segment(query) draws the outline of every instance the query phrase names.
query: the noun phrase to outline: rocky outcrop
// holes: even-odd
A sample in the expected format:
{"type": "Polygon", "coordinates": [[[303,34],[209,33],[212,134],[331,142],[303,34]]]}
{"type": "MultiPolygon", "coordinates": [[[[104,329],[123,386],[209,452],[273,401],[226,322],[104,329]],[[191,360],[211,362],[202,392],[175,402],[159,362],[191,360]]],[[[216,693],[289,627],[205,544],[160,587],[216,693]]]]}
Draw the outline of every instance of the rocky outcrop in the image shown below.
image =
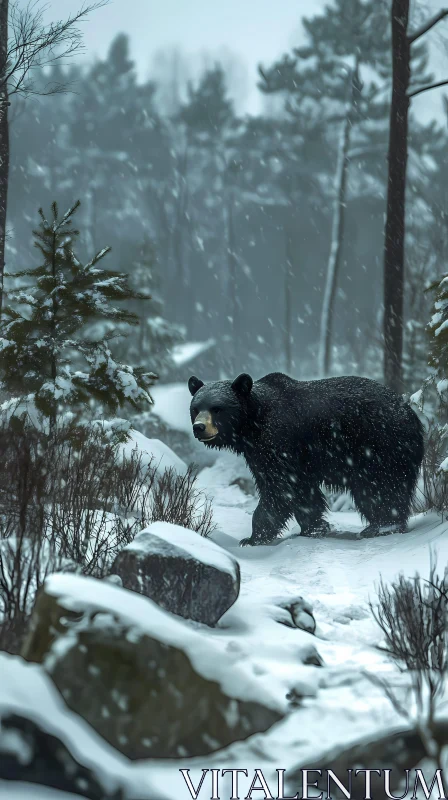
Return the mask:
{"type": "Polygon", "coordinates": [[[0,776],[2,780],[22,782],[48,788],[57,789],[90,800],[124,800],[125,794],[122,788],[111,789],[91,770],[82,765],[59,738],[31,719],[18,714],[7,714],[3,715],[0,710],[0,776]]]}
{"type": "Polygon", "coordinates": [[[220,546],[194,532],[181,527],[162,522],[156,522],[140,534],[118,554],[110,572],[120,577],[124,588],[145,595],[166,610],[182,617],[213,626],[233,604],[238,597],[240,585],[240,572],[238,562],[220,546]]]}
{"type": "MultiPolygon", "coordinates": [[[[352,800],[365,800],[365,783],[362,771],[375,765],[375,769],[390,769],[390,791],[400,797],[404,796],[402,783],[406,769],[413,770],[427,755],[422,739],[416,728],[384,732],[376,737],[369,736],[354,744],[337,746],[319,755],[314,762],[304,764],[289,772],[285,795],[294,794],[302,784],[302,770],[306,768],[310,770],[317,769],[323,773],[330,768],[347,786],[348,776],[353,771],[351,793],[352,800]],[[356,778],[353,767],[361,771],[361,775],[356,778]]],[[[446,746],[448,739],[448,723],[443,720],[435,723],[433,732],[435,741],[441,746],[446,746]]],[[[384,791],[379,792],[383,785],[382,778],[372,775],[372,797],[385,797],[384,791]]],[[[339,800],[347,796],[333,782],[332,787],[332,797],[339,800]]],[[[411,773],[409,793],[407,796],[411,797],[415,776],[411,773]]],[[[431,779],[434,774],[435,766],[431,772],[431,779]]]]}
{"type": "Polygon", "coordinates": [[[268,728],[281,717],[284,707],[261,683],[262,678],[248,673],[221,639],[205,629],[198,629],[183,620],[168,614],[148,599],[105,582],[76,576],[56,575],[47,579],[38,599],[32,620],[32,627],[23,654],[27,659],[40,661],[70,708],[82,716],[108,742],[130,759],[182,757],[205,755],[268,728]]]}

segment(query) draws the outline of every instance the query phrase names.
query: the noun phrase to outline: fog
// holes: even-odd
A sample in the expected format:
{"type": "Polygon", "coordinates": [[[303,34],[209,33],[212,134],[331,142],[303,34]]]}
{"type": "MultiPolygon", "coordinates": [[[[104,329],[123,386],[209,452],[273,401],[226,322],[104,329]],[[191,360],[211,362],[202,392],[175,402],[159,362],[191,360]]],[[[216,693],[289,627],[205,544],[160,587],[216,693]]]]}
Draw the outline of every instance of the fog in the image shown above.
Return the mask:
{"type": "MultiPolygon", "coordinates": [[[[116,0],[92,12],[83,24],[84,51],[62,69],[71,91],[60,96],[14,100],[11,111],[11,173],[9,207],[8,269],[14,273],[29,257],[37,209],[57,200],[61,208],[81,199],[79,218],[83,254],[88,257],[92,248],[112,245],[111,266],[123,269],[155,296],[154,304],[143,311],[144,318],[162,314],[168,326],[182,326],[185,341],[218,341],[208,366],[210,376],[248,369],[259,375],[270,369],[282,369],[297,375],[315,374],[324,281],[332,242],[336,168],[343,111],[343,78],[339,69],[333,89],[320,86],[319,68],[312,77],[314,88],[274,84],[278,77],[273,64],[309,41],[301,20],[322,15],[324,2],[294,0],[211,3],[204,0],[116,0]],[[270,86],[260,90],[259,64],[270,74],[270,86]]],[[[374,36],[363,68],[364,98],[376,81],[381,90],[374,103],[367,104],[352,132],[353,150],[362,154],[350,163],[340,275],[337,282],[332,321],[332,371],[379,374],[382,301],[382,258],[386,181],[389,73],[388,50],[380,51],[374,36]]],[[[419,375],[419,340],[427,311],[419,283],[426,268],[440,271],[445,249],[438,232],[444,212],[442,197],[446,165],[440,137],[447,137],[443,89],[425,93],[413,101],[411,129],[408,276],[406,357],[411,384],[419,375]],[[433,266],[425,265],[430,252],[433,266]]],[[[447,32],[442,23],[425,40],[428,68],[439,80],[448,77],[447,32]]],[[[47,5],[44,18],[49,22],[80,9],[77,0],[47,5]]],[[[136,357],[148,367],[164,358],[149,349],[136,357]]],[[[416,8],[413,25],[439,5],[416,8]]],[[[345,0],[339,0],[333,18],[338,22],[345,0]]],[[[331,54],[331,37],[318,45],[331,54]]],[[[48,79],[46,71],[36,77],[42,88],[48,79]]],[[[350,61],[351,43],[346,41],[346,67],[350,61]]]]}

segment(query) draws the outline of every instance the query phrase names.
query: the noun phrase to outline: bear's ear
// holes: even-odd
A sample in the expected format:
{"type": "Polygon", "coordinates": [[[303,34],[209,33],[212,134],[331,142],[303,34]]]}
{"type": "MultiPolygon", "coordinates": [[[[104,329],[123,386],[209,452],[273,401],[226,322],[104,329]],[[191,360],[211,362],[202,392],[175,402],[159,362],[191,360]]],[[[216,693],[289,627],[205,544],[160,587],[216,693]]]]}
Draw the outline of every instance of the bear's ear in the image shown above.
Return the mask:
{"type": "Polygon", "coordinates": [[[243,373],[238,376],[232,383],[232,388],[236,393],[241,394],[249,394],[251,390],[253,385],[253,381],[250,375],[243,373]]]}
{"type": "Polygon", "coordinates": [[[188,387],[190,392],[193,397],[196,393],[204,384],[202,381],[195,376],[191,376],[188,381],[188,387]]]}

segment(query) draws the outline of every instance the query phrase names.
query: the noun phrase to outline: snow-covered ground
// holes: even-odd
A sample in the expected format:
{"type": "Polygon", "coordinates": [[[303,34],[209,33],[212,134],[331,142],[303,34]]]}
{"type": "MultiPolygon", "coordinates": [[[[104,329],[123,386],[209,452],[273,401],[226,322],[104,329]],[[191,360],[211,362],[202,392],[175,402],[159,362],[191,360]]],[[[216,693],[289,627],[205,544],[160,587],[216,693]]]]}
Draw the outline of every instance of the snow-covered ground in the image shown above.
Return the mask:
{"type": "MultiPolygon", "coordinates": [[[[245,796],[256,768],[260,768],[276,787],[275,769],[319,764],[319,756],[334,747],[354,743],[363,737],[406,726],[379,688],[366,678],[365,671],[388,675],[392,682],[400,683],[400,678],[377,646],[381,640],[380,632],[369,611],[369,598],[375,601],[375,588],[381,576],[389,582],[401,571],[411,576],[417,572],[428,575],[431,549],[436,554],[442,571],[448,562],[448,525],[435,514],[418,516],[412,519],[409,532],[365,540],[346,538],[364,526],[355,512],[328,514],[332,526],[342,532],[338,538],[318,539],[293,537],[300,529],[292,523],[284,538],[269,546],[239,548],[239,540],[250,535],[252,513],[257,501],[231,482],[246,475],[244,464],[232,454],[221,454],[215,465],[202,471],[199,483],[214,499],[214,516],[218,527],[212,537],[239,560],[242,576],[241,597],[222,619],[223,635],[233,637],[233,648],[240,648],[241,660],[257,661],[256,668],[277,684],[280,675],[285,683],[309,694],[300,707],[268,731],[236,744],[212,756],[177,764],[170,763],[153,765],[150,774],[182,799],[190,796],[178,769],[190,767],[195,786],[199,783],[202,768],[246,768],[249,772],[249,779],[241,778],[241,796],[245,796]],[[317,626],[316,636],[278,624],[278,601],[302,596],[313,605],[317,626]],[[314,645],[324,660],[325,667],[299,667],[299,651],[305,640],[314,645]],[[311,674],[303,685],[303,669],[311,674]]],[[[223,777],[221,798],[232,797],[223,777]]],[[[200,796],[211,797],[208,783],[200,796]]]]}
{"type": "MultiPolygon", "coordinates": [[[[180,770],[188,768],[195,787],[199,784],[203,769],[247,769],[249,778],[240,777],[240,797],[246,796],[256,768],[262,769],[267,780],[276,788],[276,770],[318,764],[321,756],[336,746],[353,744],[362,737],[406,726],[380,689],[365,676],[366,671],[382,674],[398,684],[402,680],[378,648],[381,635],[368,609],[369,598],[375,600],[375,587],[381,576],[389,582],[402,570],[406,575],[428,574],[431,548],[436,554],[442,571],[448,561],[448,525],[435,515],[419,515],[411,521],[409,533],[357,541],[352,534],[363,527],[360,518],[353,512],[330,513],[331,524],[342,532],[336,538],[318,539],[295,537],[298,528],[292,523],[284,538],[269,546],[241,549],[238,540],[251,534],[251,517],[257,499],[239,487],[249,488],[247,469],[241,460],[229,454],[220,454],[215,464],[199,473],[199,484],[212,498],[217,529],[211,537],[239,560],[242,578],[240,598],[222,619],[218,628],[207,631],[216,646],[240,661],[246,676],[253,673],[257,687],[269,686],[273,692],[292,691],[303,698],[299,706],[269,730],[204,758],[130,763],[120,756],[108,775],[121,775],[129,788],[129,798],[154,798],[155,788],[162,796],[188,800],[191,796],[180,770]],[[285,620],[284,601],[302,596],[312,604],[317,624],[316,636],[280,623],[285,620]],[[303,654],[307,647],[315,647],[324,661],[324,668],[302,665],[303,654]]],[[[78,749],[95,757],[92,749],[101,747],[99,739],[85,729],[85,748],[78,738],[78,749]]],[[[45,678],[41,693],[20,692],[29,709],[40,703],[38,695],[49,691],[45,678]]],[[[62,728],[66,737],[71,725],[74,733],[83,729],[70,712],[62,728]]],[[[229,776],[220,780],[220,798],[231,798],[229,776]]],[[[206,775],[199,797],[211,798],[211,772],[206,775]]],[[[106,747],[101,763],[114,758],[110,748],[106,747]]],[[[11,698],[18,687],[9,685],[8,693],[11,698]]],[[[48,696],[55,710],[59,701],[48,696]]],[[[53,725],[60,727],[54,710],[53,725]]],[[[26,670],[40,669],[23,665],[26,670]]]]}

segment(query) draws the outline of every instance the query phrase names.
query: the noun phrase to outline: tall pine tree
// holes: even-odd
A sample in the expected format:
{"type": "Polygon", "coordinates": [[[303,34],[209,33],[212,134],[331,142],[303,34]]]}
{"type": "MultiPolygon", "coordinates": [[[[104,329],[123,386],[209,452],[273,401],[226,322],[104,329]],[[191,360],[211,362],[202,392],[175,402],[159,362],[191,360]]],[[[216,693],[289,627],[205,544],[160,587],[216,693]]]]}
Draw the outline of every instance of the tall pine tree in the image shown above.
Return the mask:
{"type": "MultiPolygon", "coordinates": [[[[389,106],[388,96],[391,80],[390,4],[381,0],[337,0],[334,4],[326,6],[320,14],[303,20],[307,44],[294,50],[293,57],[287,56],[267,70],[261,69],[261,89],[267,93],[282,92],[286,97],[288,114],[308,114],[316,106],[324,110],[321,121],[327,129],[329,147],[333,147],[335,125],[340,132],[337,152],[334,153],[332,205],[332,222],[322,307],[319,355],[319,370],[322,375],[330,372],[333,337],[335,300],[342,267],[347,250],[345,231],[347,224],[347,211],[351,201],[374,191],[379,199],[384,190],[389,106]]],[[[427,64],[426,48],[417,46],[413,54],[416,73],[424,77],[427,64]]]]}

